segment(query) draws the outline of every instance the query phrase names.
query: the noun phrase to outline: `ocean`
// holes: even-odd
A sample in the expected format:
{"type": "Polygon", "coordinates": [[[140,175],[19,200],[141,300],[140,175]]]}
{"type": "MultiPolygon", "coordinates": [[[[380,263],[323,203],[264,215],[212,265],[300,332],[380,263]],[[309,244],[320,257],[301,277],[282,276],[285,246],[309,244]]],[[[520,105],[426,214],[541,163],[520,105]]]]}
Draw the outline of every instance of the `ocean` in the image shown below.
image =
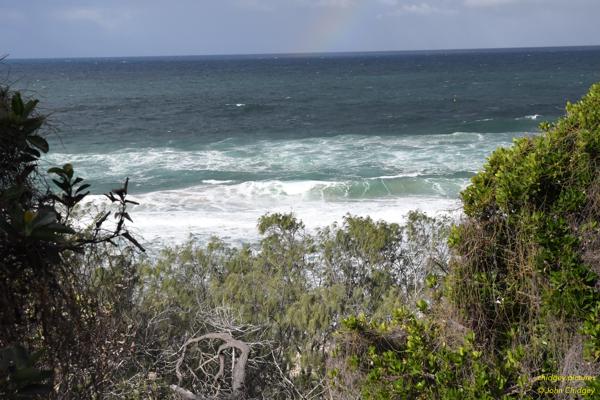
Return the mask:
{"type": "Polygon", "coordinates": [[[149,246],[183,242],[191,236],[204,243],[214,234],[231,243],[255,242],[257,218],[268,212],[294,212],[310,230],[341,220],[347,213],[400,223],[409,210],[418,209],[430,214],[456,213],[460,206],[458,195],[496,147],[509,145],[515,137],[537,134],[540,121],[553,121],[564,114],[565,102],[578,100],[594,82],[600,81],[600,47],[562,48],[372,53],[131,58],[6,60],[0,64],[0,79],[41,100],[40,110],[50,116],[48,132],[51,151],[43,160],[43,167],[71,162],[77,173],[93,184],[92,200],[100,202],[102,193],[118,186],[126,177],[130,177],[130,195],[141,204],[133,208],[134,229],[149,246]]]}

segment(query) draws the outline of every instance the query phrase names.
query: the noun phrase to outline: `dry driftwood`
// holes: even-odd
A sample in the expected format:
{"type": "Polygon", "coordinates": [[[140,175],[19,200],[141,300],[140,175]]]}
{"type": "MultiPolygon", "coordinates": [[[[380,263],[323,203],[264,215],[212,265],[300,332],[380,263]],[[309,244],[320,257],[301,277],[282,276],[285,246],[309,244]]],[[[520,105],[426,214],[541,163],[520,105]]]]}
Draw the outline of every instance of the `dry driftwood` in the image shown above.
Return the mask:
{"type": "MultiPolygon", "coordinates": [[[[231,399],[240,399],[244,397],[245,391],[245,385],[246,365],[251,347],[243,341],[235,339],[229,333],[207,333],[207,334],[187,340],[182,347],[182,353],[178,359],[176,365],[176,375],[180,386],[183,379],[181,371],[187,349],[191,345],[206,340],[216,339],[225,342],[217,349],[217,356],[219,359],[219,371],[214,377],[214,382],[223,378],[225,373],[225,350],[231,348],[233,352],[232,359],[232,388],[231,399]],[[241,353],[236,361],[236,348],[241,353]]],[[[171,385],[171,389],[180,395],[184,400],[204,400],[207,399],[177,385],[171,385]]]]}

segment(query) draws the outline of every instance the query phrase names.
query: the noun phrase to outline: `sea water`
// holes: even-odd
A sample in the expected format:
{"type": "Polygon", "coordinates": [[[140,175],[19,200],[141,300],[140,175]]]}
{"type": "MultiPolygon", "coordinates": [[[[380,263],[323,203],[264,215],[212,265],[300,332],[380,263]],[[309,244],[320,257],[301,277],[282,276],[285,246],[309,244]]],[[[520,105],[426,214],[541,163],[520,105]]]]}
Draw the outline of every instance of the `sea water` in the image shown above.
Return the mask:
{"type": "Polygon", "coordinates": [[[347,213],[400,223],[409,210],[417,209],[432,214],[459,211],[459,194],[495,148],[510,145],[514,137],[536,134],[541,121],[553,121],[564,114],[565,102],[578,100],[594,82],[600,81],[600,47],[375,53],[27,60],[5,60],[0,66],[1,79],[41,100],[41,111],[49,115],[50,153],[43,159],[43,167],[71,162],[78,174],[93,184],[92,201],[101,202],[101,195],[130,177],[130,196],[141,204],[132,209],[135,230],[151,245],[183,241],[191,235],[204,242],[213,234],[233,243],[257,240],[256,219],[268,212],[293,212],[311,230],[341,220],[347,213]]]}

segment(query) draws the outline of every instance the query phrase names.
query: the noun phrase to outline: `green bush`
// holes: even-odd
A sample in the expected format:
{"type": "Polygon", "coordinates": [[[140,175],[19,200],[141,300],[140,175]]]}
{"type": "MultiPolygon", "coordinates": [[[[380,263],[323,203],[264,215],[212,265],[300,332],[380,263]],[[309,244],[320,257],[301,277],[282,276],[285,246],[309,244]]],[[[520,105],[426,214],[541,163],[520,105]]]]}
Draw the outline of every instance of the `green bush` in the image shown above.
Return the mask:
{"type": "Polygon", "coordinates": [[[491,368],[485,363],[482,352],[475,347],[475,335],[471,332],[467,333],[459,343],[445,343],[443,330],[434,319],[422,316],[418,317],[406,308],[400,308],[395,311],[391,320],[381,323],[367,322],[365,317],[352,317],[345,320],[337,347],[337,356],[348,360],[347,364],[330,370],[334,388],[343,398],[359,396],[366,399],[497,399],[504,398],[508,382],[505,377],[515,371],[514,363],[508,363],[500,369],[491,368]],[[356,371],[360,379],[358,393],[347,393],[346,388],[355,386],[356,382],[347,381],[356,377],[356,371]]]}
{"type": "MultiPolygon", "coordinates": [[[[538,136],[518,139],[511,148],[497,150],[462,195],[467,220],[455,230],[452,241],[459,256],[450,275],[449,298],[463,313],[464,318],[473,328],[489,337],[488,348],[501,355],[505,349],[518,344],[526,346],[532,355],[523,368],[523,373],[530,376],[563,370],[565,358],[570,346],[581,332],[585,322],[585,331],[593,337],[595,331],[592,325],[599,323],[597,309],[600,304],[600,291],[598,287],[599,259],[593,255],[600,251],[598,240],[600,213],[600,85],[596,84],[578,104],[567,104],[567,115],[554,124],[541,124],[543,133],[538,136]]],[[[593,360],[597,361],[598,343],[588,342],[593,360]]]]}
{"type": "MultiPolygon", "coordinates": [[[[261,340],[268,340],[271,346],[255,350],[254,356],[260,359],[270,358],[273,350],[280,369],[299,391],[308,393],[319,388],[325,373],[325,362],[334,332],[344,318],[360,312],[389,318],[393,309],[422,292],[424,285],[423,271],[438,272],[446,268],[447,256],[444,244],[449,222],[445,219],[435,219],[413,212],[405,225],[391,224],[366,218],[346,216],[342,224],[327,227],[313,235],[305,233],[303,223],[290,214],[269,214],[260,218],[258,228],[262,238],[257,248],[228,246],[216,239],[204,247],[191,242],[178,248],[165,250],[156,261],[144,264],[139,271],[145,288],[140,309],[148,313],[163,316],[162,328],[155,348],[167,348],[179,345],[188,332],[202,332],[207,328],[197,323],[197,310],[216,310],[226,307],[239,325],[260,327],[261,340]]],[[[257,371],[249,370],[248,393],[273,398],[274,393],[264,394],[265,381],[281,379],[275,365],[261,365],[262,378],[252,381],[257,371]]],[[[257,344],[259,337],[247,337],[257,344]]],[[[282,398],[289,398],[287,391],[282,398]]]]}
{"type": "Polygon", "coordinates": [[[76,176],[72,165],[68,164],[45,171],[40,170],[40,158],[50,150],[44,132],[45,117],[36,111],[37,100],[24,100],[20,93],[0,86],[0,348],[4,355],[12,349],[30,349],[36,356],[36,368],[23,355],[7,369],[0,368],[0,393],[18,398],[46,395],[81,397],[92,397],[108,386],[107,375],[114,371],[115,360],[126,354],[124,337],[128,334],[124,318],[112,310],[122,300],[121,307],[130,300],[123,289],[131,286],[131,257],[125,246],[118,247],[116,252],[107,248],[122,241],[142,248],[128,232],[125,222],[131,219],[127,213],[127,184],[107,194],[113,206],[112,211],[92,217],[94,223],[82,229],[80,202],[89,194],[88,185],[82,178],[76,176]],[[112,275],[117,286],[108,287],[97,271],[103,271],[105,277],[112,275]],[[109,214],[116,216],[114,229],[105,227],[109,214]]]}
{"type": "MultiPolygon", "coordinates": [[[[454,253],[448,274],[431,302],[419,301],[413,313],[402,311],[393,319],[382,324],[354,318],[346,320],[333,373],[339,388],[354,387],[365,398],[477,399],[482,398],[543,398],[545,389],[565,390],[566,386],[558,380],[547,382],[540,377],[550,375],[597,376],[600,371],[600,123],[600,84],[595,84],[579,103],[567,105],[567,115],[554,124],[542,123],[540,135],[517,139],[510,148],[501,148],[495,151],[461,196],[465,215],[461,223],[453,228],[448,241],[454,253]],[[348,365],[360,368],[360,373],[348,373],[348,365]],[[340,370],[346,371],[344,378],[339,385],[340,370]]],[[[574,383],[576,387],[598,388],[598,379],[574,383]]]]}

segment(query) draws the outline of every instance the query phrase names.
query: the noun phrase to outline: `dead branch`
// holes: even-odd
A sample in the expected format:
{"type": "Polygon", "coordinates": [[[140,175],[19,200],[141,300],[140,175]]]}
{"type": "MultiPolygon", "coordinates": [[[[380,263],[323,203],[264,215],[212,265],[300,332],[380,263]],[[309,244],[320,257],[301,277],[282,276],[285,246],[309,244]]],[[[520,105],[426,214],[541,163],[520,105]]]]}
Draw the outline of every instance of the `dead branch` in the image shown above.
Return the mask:
{"type": "MultiPolygon", "coordinates": [[[[225,369],[225,350],[231,348],[233,353],[232,356],[232,398],[236,399],[243,398],[245,390],[246,362],[247,363],[250,350],[250,346],[245,342],[234,338],[228,333],[209,333],[201,336],[189,339],[185,342],[181,349],[182,352],[176,363],[175,370],[180,385],[184,377],[181,371],[181,367],[184,361],[187,349],[191,345],[206,340],[216,339],[225,342],[218,348],[217,353],[219,360],[219,371],[214,377],[215,382],[224,377],[225,369]],[[236,348],[241,353],[236,363],[235,361],[235,352],[236,348]]],[[[196,400],[202,398],[195,394],[176,385],[172,385],[171,389],[188,399],[196,400]]]]}
{"type": "Polygon", "coordinates": [[[170,385],[170,388],[175,392],[180,395],[183,399],[188,400],[206,400],[206,398],[197,395],[183,388],[173,384],[174,385],[170,385]]]}

